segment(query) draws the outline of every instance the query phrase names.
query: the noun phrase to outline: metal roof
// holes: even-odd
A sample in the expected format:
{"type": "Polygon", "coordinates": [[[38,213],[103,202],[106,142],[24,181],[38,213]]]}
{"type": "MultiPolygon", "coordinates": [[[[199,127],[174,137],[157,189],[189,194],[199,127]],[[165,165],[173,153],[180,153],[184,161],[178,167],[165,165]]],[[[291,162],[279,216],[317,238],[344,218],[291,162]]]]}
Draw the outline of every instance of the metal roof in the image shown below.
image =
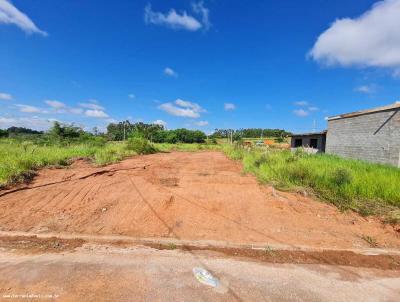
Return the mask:
{"type": "Polygon", "coordinates": [[[371,109],[353,112],[339,115],[328,117],[327,121],[333,120],[358,116],[372,113],[384,111],[396,109],[400,109],[400,102],[396,102],[396,103],[371,109]]]}

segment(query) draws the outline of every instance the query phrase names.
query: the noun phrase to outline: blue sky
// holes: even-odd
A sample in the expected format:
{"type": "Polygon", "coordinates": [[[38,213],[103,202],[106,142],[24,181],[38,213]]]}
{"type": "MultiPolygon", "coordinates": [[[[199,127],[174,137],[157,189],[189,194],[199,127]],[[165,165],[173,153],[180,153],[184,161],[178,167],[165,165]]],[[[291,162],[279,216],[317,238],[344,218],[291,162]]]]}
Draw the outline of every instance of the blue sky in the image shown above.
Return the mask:
{"type": "Polygon", "coordinates": [[[0,128],[16,125],[45,130],[55,120],[81,125],[87,129],[97,126],[103,129],[109,122],[123,120],[166,123],[168,128],[187,127],[209,132],[216,128],[247,128],[251,127],[282,128],[296,132],[310,131],[315,121],[318,131],[327,127],[324,117],[393,103],[400,99],[400,0],[370,1],[366,0],[250,1],[207,0],[201,1],[134,1],[70,0],[66,1],[42,0],[0,0],[0,128]]]}

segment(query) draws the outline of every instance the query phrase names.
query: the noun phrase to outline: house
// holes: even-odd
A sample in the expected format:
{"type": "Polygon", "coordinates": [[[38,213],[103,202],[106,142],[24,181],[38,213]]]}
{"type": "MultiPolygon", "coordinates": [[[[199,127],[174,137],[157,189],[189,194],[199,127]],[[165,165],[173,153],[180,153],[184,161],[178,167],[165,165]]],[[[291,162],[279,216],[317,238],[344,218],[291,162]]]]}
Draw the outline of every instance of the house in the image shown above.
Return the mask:
{"type": "Polygon", "coordinates": [[[398,102],[390,105],[362,111],[355,112],[334,116],[328,118],[328,128],[326,140],[326,153],[334,154],[345,157],[392,165],[400,168],[400,103],[398,102]]]}
{"type": "Polygon", "coordinates": [[[309,133],[301,134],[293,134],[291,137],[291,147],[292,149],[301,147],[314,149],[317,152],[325,152],[326,138],[326,131],[322,131],[324,132],[309,133]]]}

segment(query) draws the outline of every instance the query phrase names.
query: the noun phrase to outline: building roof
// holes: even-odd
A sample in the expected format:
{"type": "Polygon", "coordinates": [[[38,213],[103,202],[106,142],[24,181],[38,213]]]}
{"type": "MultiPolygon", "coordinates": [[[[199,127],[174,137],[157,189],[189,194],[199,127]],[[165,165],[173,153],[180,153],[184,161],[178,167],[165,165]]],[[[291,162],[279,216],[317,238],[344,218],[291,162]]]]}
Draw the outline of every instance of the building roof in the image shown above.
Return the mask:
{"type": "Polygon", "coordinates": [[[295,134],[289,135],[289,137],[300,136],[311,136],[322,135],[326,135],[327,131],[328,130],[323,130],[325,131],[318,132],[302,133],[295,134]]]}
{"type": "Polygon", "coordinates": [[[327,121],[345,118],[348,118],[363,115],[373,113],[390,110],[396,109],[400,109],[400,102],[396,102],[396,103],[371,109],[353,112],[339,115],[328,117],[327,121]]]}

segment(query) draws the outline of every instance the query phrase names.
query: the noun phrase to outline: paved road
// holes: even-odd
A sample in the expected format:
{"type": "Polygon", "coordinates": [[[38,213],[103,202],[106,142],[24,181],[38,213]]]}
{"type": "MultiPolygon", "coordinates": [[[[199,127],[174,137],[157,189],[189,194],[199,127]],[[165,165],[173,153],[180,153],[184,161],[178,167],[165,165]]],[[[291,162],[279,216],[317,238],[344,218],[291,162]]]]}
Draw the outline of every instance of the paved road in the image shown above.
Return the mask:
{"type": "Polygon", "coordinates": [[[142,247],[121,247],[87,244],[71,252],[57,253],[27,254],[22,251],[0,250],[0,300],[11,301],[89,301],[308,301],[400,301],[400,272],[371,269],[318,265],[269,264],[225,257],[205,252],[192,253],[175,250],[158,250],[142,247]],[[203,267],[213,273],[220,280],[220,285],[216,287],[207,286],[196,280],[192,271],[194,267],[203,267]]]}

